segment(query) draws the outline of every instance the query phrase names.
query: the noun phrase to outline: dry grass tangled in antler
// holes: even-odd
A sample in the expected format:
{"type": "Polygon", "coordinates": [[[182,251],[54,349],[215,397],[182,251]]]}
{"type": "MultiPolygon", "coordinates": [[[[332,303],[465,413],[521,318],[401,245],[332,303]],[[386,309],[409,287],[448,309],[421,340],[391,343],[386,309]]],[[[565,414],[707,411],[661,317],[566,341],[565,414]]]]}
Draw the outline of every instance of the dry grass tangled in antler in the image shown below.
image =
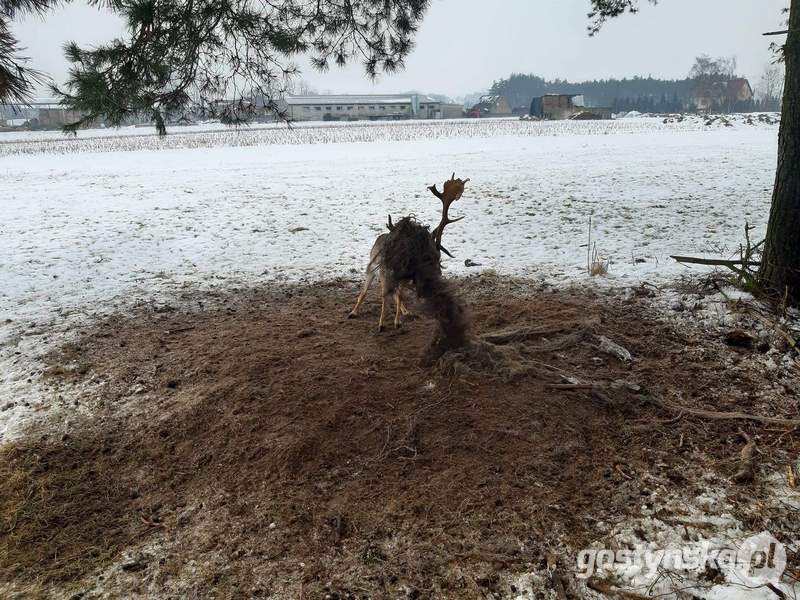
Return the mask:
{"type": "Polygon", "coordinates": [[[440,255],[436,242],[429,229],[412,217],[405,217],[394,225],[383,248],[383,263],[385,268],[391,271],[396,280],[411,282],[426,311],[437,321],[437,328],[433,341],[423,362],[431,363],[448,351],[462,347],[467,344],[468,322],[464,305],[458,298],[449,285],[442,277],[440,255]]]}
{"type": "Polygon", "coordinates": [[[421,363],[427,365],[434,365],[445,374],[456,375],[471,371],[489,372],[508,380],[535,369],[534,365],[521,356],[515,345],[497,345],[486,340],[473,339],[469,334],[469,323],[466,308],[447,281],[442,277],[440,256],[435,236],[431,235],[429,228],[412,217],[405,217],[396,223],[389,235],[383,250],[383,264],[397,279],[410,282],[423,304],[424,310],[437,321],[436,333],[421,363]]]}
{"type": "Polygon", "coordinates": [[[426,312],[436,320],[437,326],[434,337],[422,360],[423,365],[437,365],[440,370],[450,375],[473,370],[490,372],[509,379],[532,369],[533,365],[521,357],[517,348],[510,346],[503,347],[486,340],[475,340],[469,334],[469,323],[465,306],[442,276],[441,265],[441,253],[450,253],[441,245],[443,229],[449,224],[459,221],[462,217],[451,219],[448,212],[451,204],[460,198],[469,179],[456,179],[454,173],[450,180],[446,181],[442,193],[434,185],[428,189],[442,201],[442,216],[439,224],[433,231],[410,216],[390,225],[390,232],[382,249],[382,265],[390,273],[392,281],[404,281],[412,284],[426,312]]]}
{"type": "Polygon", "coordinates": [[[471,371],[479,371],[493,374],[509,380],[526,373],[536,372],[542,378],[552,377],[551,373],[544,372],[538,363],[523,356],[520,346],[510,343],[511,339],[476,339],[469,335],[469,323],[465,306],[442,275],[441,256],[443,252],[449,254],[441,244],[444,227],[462,218],[451,219],[448,212],[451,204],[460,198],[467,180],[455,179],[455,174],[446,182],[442,192],[432,185],[429,190],[442,201],[442,216],[439,225],[432,231],[412,216],[402,218],[395,224],[389,223],[390,231],[381,250],[381,264],[390,276],[385,279],[395,282],[408,282],[413,286],[426,311],[437,323],[435,334],[422,360],[424,366],[436,365],[439,370],[448,375],[462,374],[471,371]]]}
{"type": "Polygon", "coordinates": [[[411,282],[416,286],[418,280],[432,280],[441,277],[440,254],[433,239],[429,227],[422,224],[412,216],[401,218],[393,227],[382,250],[382,263],[398,280],[411,282]]]}

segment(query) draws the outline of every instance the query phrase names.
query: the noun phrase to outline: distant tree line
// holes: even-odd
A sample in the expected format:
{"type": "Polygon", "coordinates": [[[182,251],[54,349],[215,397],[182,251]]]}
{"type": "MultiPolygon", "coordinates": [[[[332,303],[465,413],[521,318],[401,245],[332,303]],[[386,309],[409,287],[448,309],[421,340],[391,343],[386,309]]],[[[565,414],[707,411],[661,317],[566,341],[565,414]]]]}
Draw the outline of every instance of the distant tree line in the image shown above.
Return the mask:
{"type": "MultiPolygon", "coordinates": [[[[615,98],[610,105],[612,112],[617,113],[636,111],[644,113],[675,113],[697,109],[692,100],[686,101],[681,100],[676,94],[670,99],[664,93],[659,99],[648,96],[641,96],[634,98],[615,98]]],[[[780,104],[778,99],[764,97],[742,102],[737,102],[731,109],[721,104],[712,106],[709,112],[776,112],[780,110],[780,104]]]]}
{"type": "MultiPolygon", "coordinates": [[[[683,79],[662,79],[650,77],[640,77],[572,82],[561,79],[547,80],[538,75],[514,73],[510,77],[493,82],[489,93],[505,96],[517,111],[527,110],[533,98],[548,94],[583,94],[589,106],[609,107],[614,113],[634,111],[663,113],[695,110],[698,96],[713,96],[712,90],[736,78],[736,59],[723,57],[714,59],[706,55],[698,56],[687,77],[683,79]]],[[[710,101],[712,111],[726,111],[779,110],[780,86],[783,75],[775,65],[768,65],[758,89],[757,98],[744,102],[737,102],[735,108],[729,101],[710,101]]]]}
{"type": "Polygon", "coordinates": [[[533,98],[549,94],[584,94],[587,103],[596,106],[612,107],[617,113],[623,110],[658,111],[675,111],[691,101],[694,82],[688,78],[681,80],[672,80],[638,77],[619,79],[608,79],[577,82],[570,82],[562,79],[548,80],[533,74],[514,73],[508,78],[495,81],[491,87],[490,93],[506,96],[513,108],[528,108],[533,98]]]}

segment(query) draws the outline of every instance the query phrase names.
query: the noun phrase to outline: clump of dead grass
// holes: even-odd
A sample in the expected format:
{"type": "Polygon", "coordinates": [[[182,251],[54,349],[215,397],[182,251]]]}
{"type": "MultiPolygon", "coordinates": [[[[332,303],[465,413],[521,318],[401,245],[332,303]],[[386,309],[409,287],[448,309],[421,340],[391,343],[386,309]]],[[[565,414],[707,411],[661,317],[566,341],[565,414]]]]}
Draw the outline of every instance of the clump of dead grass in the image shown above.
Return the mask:
{"type": "Polygon", "coordinates": [[[603,276],[608,274],[610,264],[610,260],[602,257],[595,242],[593,247],[590,259],[587,268],[589,275],[593,277],[596,276],[603,276]]]}

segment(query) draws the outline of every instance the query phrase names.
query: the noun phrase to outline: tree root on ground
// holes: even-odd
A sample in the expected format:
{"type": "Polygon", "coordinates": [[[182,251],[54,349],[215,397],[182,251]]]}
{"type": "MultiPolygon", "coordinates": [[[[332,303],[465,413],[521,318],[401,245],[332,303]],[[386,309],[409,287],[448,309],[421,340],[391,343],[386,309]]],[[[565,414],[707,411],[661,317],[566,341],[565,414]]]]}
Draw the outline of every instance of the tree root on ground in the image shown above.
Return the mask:
{"type": "Polygon", "coordinates": [[[438,354],[428,363],[435,365],[438,371],[447,376],[454,376],[477,372],[497,375],[507,381],[519,376],[532,374],[551,383],[581,384],[577,377],[537,360],[525,356],[542,352],[555,352],[586,343],[596,351],[616,358],[622,362],[630,362],[633,358],[628,350],[604,336],[597,335],[591,330],[592,322],[566,324],[558,327],[529,327],[512,329],[485,334],[477,338],[468,338],[463,345],[438,354]],[[542,342],[535,344],[523,343],[536,338],[544,338],[542,342]],[[546,339],[546,335],[565,334],[550,340],[546,339]]]}
{"type": "Polygon", "coordinates": [[[524,356],[538,352],[562,350],[585,342],[599,352],[612,356],[625,363],[633,360],[629,351],[606,337],[593,333],[588,324],[577,324],[577,331],[540,344],[524,344],[520,342],[549,334],[567,331],[569,326],[554,328],[522,328],[486,334],[477,339],[469,339],[462,347],[445,352],[434,361],[435,368],[445,376],[460,376],[478,372],[497,376],[507,381],[523,375],[532,375],[547,382],[548,387],[576,391],[588,391],[592,397],[612,405],[626,403],[631,400],[653,405],[668,412],[710,420],[736,420],[749,421],[795,429],[800,427],[800,419],[767,416],[738,412],[723,412],[688,407],[637,392],[640,387],[620,382],[612,386],[597,382],[583,382],[578,378],[557,368],[524,356]],[[623,391],[628,398],[612,398],[609,392],[623,391]]]}
{"type": "Polygon", "coordinates": [[[791,428],[800,428],[800,419],[792,419],[751,414],[737,411],[733,412],[710,411],[710,410],[690,408],[659,399],[646,395],[637,395],[636,399],[649,403],[671,412],[675,412],[710,420],[741,420],[758,422],[764,424],[776,425],[791,428]]]}
{"type": "MultiPolygon", "coordinates": [[[[640,402],[653,405],[666,411],[676,413],[680,416],[692,416],[708,420],[738,420],[749,421],[795,429],[800,428],[800,419],[794,419],[759,415],[735,411],[731,412],[706,410],[688,407],[643,394],[634,394],[629,397],[640,402]]],[[[607,393],[611,388],[603,384],[584,384],[565,386],[558,386],[563,389],[582,390],[589,391],[593,397],[611,405],[619,405],[627,401],[610,397],[607,393]]]]}
{"type": "Polygon", "coordinates": [[[585,323],[565,323],[557,327],[536,327],[514,328],[496,332],[489,333],[479,336],[481,340],[498,345],[523,342],[533,338],[541,338],[550,335],[557,334],[576,329],[587,328],[591,324],[585,323]]]}

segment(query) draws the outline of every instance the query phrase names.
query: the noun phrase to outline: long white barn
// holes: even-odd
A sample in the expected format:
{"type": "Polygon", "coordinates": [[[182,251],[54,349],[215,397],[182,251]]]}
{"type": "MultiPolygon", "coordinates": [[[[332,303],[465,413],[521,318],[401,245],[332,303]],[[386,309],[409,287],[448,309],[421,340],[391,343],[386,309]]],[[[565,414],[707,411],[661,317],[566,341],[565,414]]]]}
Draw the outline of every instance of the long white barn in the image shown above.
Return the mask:
{"type": "Polygon", "coordinates": [[[311,121],[334,120],[346,121],[365,120],[434,119],[459,118],[463,116],[463,109],[462,105],[445,104],[424,95],[411,94],[401,95],[334,95],[286,96],[285,101],[289,119],[296,121],[311,121]]]}

